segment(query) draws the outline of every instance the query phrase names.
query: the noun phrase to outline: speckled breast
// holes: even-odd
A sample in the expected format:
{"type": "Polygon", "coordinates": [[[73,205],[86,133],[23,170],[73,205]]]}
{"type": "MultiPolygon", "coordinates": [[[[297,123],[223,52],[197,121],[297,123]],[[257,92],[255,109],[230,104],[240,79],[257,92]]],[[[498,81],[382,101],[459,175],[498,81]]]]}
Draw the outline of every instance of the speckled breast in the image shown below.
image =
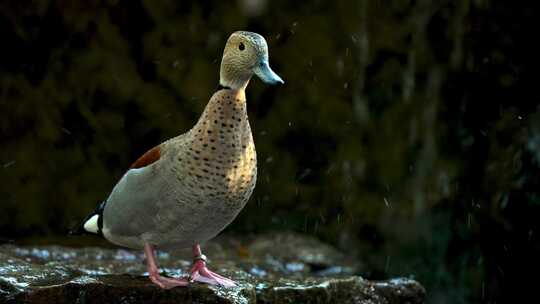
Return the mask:
{"type": "MultiPolygon", "coordinates": [[[[176,160],[182,169],[176,171],[177,178],[185,192],[190,194],[195,205],[205,205],[209,204],[216,209],[242,208],[252,193],[256,180],[257,167],[255,147],[250,133],[234,140],[214,141],[215,145],[207,144],[202,141],[201,146],[194,144],[184,153],[178,156],[176,160]]],[[[193,143],[198,141],[198,136],[194,135],[193,143]]]]}
{"type": "Polygon", "coordinates": [[[169,144],[176,147],[168,151],[175,151],[168,155],[174,165],[168,168],[172,174],[173,184],[171,194],[175,201],[175,206],[185,218],[181,226],[184,232],[197,231],[197,239],[203,241],[214,236],[233,220],[247,202],[255,187],[257,171],[257,164],[255,147],[247,115],[245,100],[240,99],[228,92],[217,92],[210,101],[195,127],[183,137],[169,144]]]}

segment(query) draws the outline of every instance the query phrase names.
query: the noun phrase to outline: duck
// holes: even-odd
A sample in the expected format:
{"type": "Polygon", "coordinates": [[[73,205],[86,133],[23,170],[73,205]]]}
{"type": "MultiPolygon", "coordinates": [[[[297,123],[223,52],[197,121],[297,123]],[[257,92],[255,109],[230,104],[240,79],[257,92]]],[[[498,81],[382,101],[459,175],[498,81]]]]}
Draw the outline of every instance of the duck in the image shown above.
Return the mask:
{"type": "Polygon", "coordinates": [[[230,224],[244,207],[252,194],[257,180],[257,159],[254,141],[248,117],[245,91],[254,74],[266,84],[284,84],[283,79],[270,68],[268,46],[264,37],[254,32],[238,31],[231,34],[225,45],[221,62],[218,85],[197,122],[189,131],[166,141],[150,149],[133,163],[113,188],[108,197],[74,230],[73,234],[88,233],[101,236],[113,244],[144,251],[149,280],[163,289],[186,286],[194,282],[230,287],[237,286],[236,282],[212,271],[207,267],[207,258],[201,250],[201,244],[215,237],[230,224]],[[193,261],[188,277],[173,278],[161,275],[156,259],[156,250],[173,250],[182,248],[192,248],[193,261]]]}

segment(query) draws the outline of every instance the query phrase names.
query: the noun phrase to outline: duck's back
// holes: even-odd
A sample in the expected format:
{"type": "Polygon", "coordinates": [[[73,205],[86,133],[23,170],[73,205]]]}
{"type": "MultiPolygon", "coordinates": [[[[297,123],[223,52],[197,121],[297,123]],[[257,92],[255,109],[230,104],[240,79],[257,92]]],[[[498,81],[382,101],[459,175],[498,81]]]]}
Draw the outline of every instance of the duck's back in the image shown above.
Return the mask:
{"type": "Polygon", "coordinates": [[[145,242],[165,247],[185,247],[208,240],[216,235],[234,219],[250,197],[256,182],[256,152],[247,115],[244,93],[225,89],[215,93],[195,127],[187,133],[163,143],[159,147],[160,155],[159,160],[143,168],[129,170],[115,187],[105,205],[103,230],[104,236],[113,242],[128,247],[140,247],[145,242]],[[136,194],[127,197],[126,192],[136,194]]]}

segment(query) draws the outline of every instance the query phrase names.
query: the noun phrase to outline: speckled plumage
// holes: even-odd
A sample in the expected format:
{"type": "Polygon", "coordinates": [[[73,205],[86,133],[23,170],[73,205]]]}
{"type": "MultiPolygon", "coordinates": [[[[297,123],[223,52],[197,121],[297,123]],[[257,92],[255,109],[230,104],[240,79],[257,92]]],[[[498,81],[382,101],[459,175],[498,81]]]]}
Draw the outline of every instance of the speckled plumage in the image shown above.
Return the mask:
{"type": "Polygon", "coordinates": [[[255,186],[257,169],[255,148],[247,115],[244,91],[224,89],[216,92],[212,97],[197,124],[188,132],[165,142],[160,145],[161,156],[158,161],[144,168],[129,170],[121,180],[132,181],[124,187],[125,182],[120,181],[111,194],[105,206],[103,232],[105,237],[116,244],[133,248],[141,248],[145,241],[164,248],[186,247],[208,240],[217,234],[231,222],[245,205],[255,186]],[[131,187],[152,189],[148,195],[143,191],[134,191],[135,196],[124,195],[131,187]],[[126,212],[125,204],[130,204],[129,212],[126,212]]]}
{"type": "Polygon", "coordinates": [[[231,222],[245,205],[255,188],[257,169],[255,148],[246,109],[245,90],[252,76],[257,75],[265,84],[285,83],[269,66],[268,48],[265,39],[259,34],[241,31],[232,34],[227,41],[221,63],[219,89],[212,96],[199,120],[192,129],[153,148],[136,160],[116,185],[109,196],[83,223],[78,231],[102,235],[113,243],[132,248],[143,248],[147,261],[147,268],[150,280],[162,288],[185,286],[194,281],[223,286],[235,286],[235,282],[208,269],[199,244],[213,238],[231,222]],[[171,278],[160,275],[155,256],[155,249],[188,247],[192,245],[193,263],[188,278],[171,278]]]}

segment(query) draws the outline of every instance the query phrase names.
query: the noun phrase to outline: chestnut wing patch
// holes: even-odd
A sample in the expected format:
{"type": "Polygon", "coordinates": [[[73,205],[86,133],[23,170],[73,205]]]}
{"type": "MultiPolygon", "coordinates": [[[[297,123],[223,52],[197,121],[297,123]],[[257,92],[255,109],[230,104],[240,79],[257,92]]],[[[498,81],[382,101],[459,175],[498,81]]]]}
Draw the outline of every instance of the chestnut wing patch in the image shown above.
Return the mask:
{"type": "Polygon", "coordinates": [[[130,167],[130,169],[135,169],[145,167],[155,162],[160,159],[160,154],[161,154],[159,146],[156,146],[148,151],[134,162],[130,167]]]}

